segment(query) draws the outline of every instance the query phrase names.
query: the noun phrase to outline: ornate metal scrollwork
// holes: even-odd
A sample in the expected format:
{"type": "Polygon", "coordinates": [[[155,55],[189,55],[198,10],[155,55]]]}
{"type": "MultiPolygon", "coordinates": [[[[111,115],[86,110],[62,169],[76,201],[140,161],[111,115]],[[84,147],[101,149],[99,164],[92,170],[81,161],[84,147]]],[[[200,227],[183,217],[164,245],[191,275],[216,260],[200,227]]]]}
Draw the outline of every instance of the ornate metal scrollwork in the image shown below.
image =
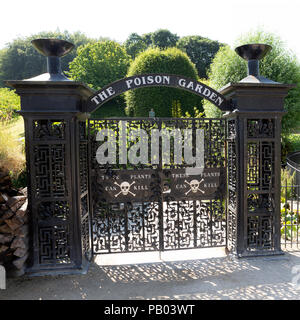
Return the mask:
{"type": "MultiPolygon", "coordinates": [[[[219,246],[226,245],[226,219],[224,198],[226,189],[225,168],[225,141],[226,121],[222,119],[152,119],[126,119],[126,132],[141,128],[150,134],[151,129],[180,130],[189,129],[193,130],[202,129],[204,133],[204,161],[205,167],[204,174],[209,177],[204,179],[208,185],[205,187],[201,179],[195,178],[201,191],[194,190],[190,179],[184,178],[185,169],[189,164],[161,164],[141,164],[131,165],[109,164],[109,173],[107,169],[108,165],[99,165],[95,160],[91,158],[91,176],[93,212],[92,219],[93,249],[94,253],[127,252],[180,249],[219,246]],[[197,191],[204,200],[202,187],[206,188],[213,187],[215,191],[205,200],[197,201],[197,191]],[[147,192],[139,190],[139,178],[149,175],[147,183],[147,192]],[[183,191],[174,196],[170,189],[176,188],[176,182],[183,191]],[[122,181],[128,182],[129,188],[122,190],[122,181]],[[222,178],[215,179],[210,176],[222,173],[222,178]],[[178,177],[175,183],[174,174],[178,177]]],[[[95,136],[98,131],[104,129],[111,129],[119,135],[119,119],[113,119],[101,120],[91,119],[88,124],[90,134],[89,139],[91,154],[95,153],[101,142],[96,141],[95,136]]],[[[171,146],[171,160],[174,151],[171,146]]],[[[133,144],[129,140],[128,149],[133,144]]],[[[149,142],[149,156],[151,153],[151,147],[149,142]]],[[[117,160],[120,155],[117,147],[117,160]]],[[[192,151],[195,152],[195,144],[192,151]]]]}

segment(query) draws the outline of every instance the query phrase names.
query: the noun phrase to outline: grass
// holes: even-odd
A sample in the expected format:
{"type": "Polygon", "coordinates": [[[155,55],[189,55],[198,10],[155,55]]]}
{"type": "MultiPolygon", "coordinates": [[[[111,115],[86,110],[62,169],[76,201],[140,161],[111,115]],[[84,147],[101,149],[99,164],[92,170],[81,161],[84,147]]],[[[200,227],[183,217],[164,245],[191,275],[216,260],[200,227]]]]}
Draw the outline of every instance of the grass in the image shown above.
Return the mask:
{"type": "Polygon", "coordinates": [[[0,88],[0,120],[3,121],[10,121],[10,120],[19,118],[15,111],[19,110],[20,108],[20,96],[17,95],[14,90],[11,90],[7,88],[0,88]]]}
{"type": "Polygon", "coordinates": [[[18,117],[16,120],[8,122],[0,122],[0,166],[8,169],[13,180],[17,180],[19,176],[25,168],[24,140],[24,123],[22,117],[18,117]]]}

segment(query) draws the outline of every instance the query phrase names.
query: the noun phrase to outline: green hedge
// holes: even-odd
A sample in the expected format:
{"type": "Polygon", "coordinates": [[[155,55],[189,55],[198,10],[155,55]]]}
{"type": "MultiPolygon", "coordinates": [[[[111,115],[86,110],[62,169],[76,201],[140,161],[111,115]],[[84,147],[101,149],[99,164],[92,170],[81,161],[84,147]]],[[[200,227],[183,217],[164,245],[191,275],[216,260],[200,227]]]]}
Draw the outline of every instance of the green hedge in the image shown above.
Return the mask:
{"type": "MultiPolygon", "coordinates": [[[[202,98],[199,97],[193,94],[179,89],[163,87],[153,87],[149,88],[141,88],[125,92],[126,108],[126,114],[130,116],[143,117],[148,117],[150,109],[154,109],[156,117],[172,117],[172,106],[180,104],[181,116],[188,112],[192,115],[194,114],[194,106],[202,110],[202,98]]],[[[197,80],[197,71],[194,65],[185,53],[176,48],[169,48],[165,50],[161,50],[158,48],[152,48],[143,52],[134,60],[129,69],[127,76],[154,73],[163,73],[181,75],[197,80]]]]}

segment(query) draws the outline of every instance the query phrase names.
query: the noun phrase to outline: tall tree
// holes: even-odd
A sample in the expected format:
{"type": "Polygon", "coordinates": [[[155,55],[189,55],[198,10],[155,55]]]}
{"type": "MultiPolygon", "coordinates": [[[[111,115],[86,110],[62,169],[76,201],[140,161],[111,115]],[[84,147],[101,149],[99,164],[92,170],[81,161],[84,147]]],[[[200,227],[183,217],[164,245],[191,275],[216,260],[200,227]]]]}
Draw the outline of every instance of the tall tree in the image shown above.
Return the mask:
{"type": "MultiPolygon", "coordinates": [[[[285,137],[297,124],[297,120],[300,120],[300,66],[295,55],[290,52],[279,37],[274,34],[259,30],[244,35],[236,41],[235,46],[251,43],[263,43],[271,45],[272,49],[260,62],[260,74],[274,81],[288,84],[295,83],[297,87],[289,91],[288,95],[285,99],[284,107],[287,112],[283,117],[282,126],[282,132],[285,137]]],[[[228,45],[219,50],[212,63],[209,72],[209,80],[210,84],[213,88],[218,89],[230,82],[237,82],[244,78],[247,74],[247,65],[246,61],[239,57],[228,45]]],[[[205,100],[204,107],[206,116],[211,117],[218,117],[223,114],[218,108],[206,101],[205,100]]]]}
{"type": "Polygon", "coordinates": [[[125,42],[124,45],[128,54],[134,59],[135,59],[138,54],[142,52],[151,47],[157,47],[161,49],[165,49],[171,47],[175,47],[177,42],[180,38],[175,34],[172,33],[168,30],[164,29],[160,29],[153,32],[147,33],[140,36],[140,35],[136,33],[132,33],[125,42]]]}
{"type": "MultiPolygon", "coordinates": [[[[77,56],[70,64],[70,72],[67,74],[74,80],[84,82],[96,90],[100,89],[106,85],[119,79],[123,78],[126,74],[131,61],[130,57],[126,52],[123,46],[114,41],[100,41],[98,42],[92,43],[79,47],[77,51],[77,56]]],[[[118,97],[110,101],[109,101],[98,110],[97,115],[103,117],[116,116],[120,116],[124,115],[124,100],[122,97],[118,97]]]]}
{"type": "Polygon", "coordinates": [[[152,44],[152,45],[157,47],[161,49],[165,49],[171,47],[175,47],[177,42],[179,39],[179,37],[175,34],[172,33],[168,30],[164,29],[159,29],[151,34],[152,44]]]}
{"type": "Polygon", "coordinates": [[[200,36],[188,36],[181,38],[168,30],[164,29],[160,29],[153,32],[140,35],[136,33],[132,33],[125,42],[124,45],[128,54],[134,59],[140,53],[151,47],[157,47],[161,49],[165,49],[171,47],[176,47],[185,52],[196,66],[200,78],[207,78],[207,71],[216,53],[223,44],[200,36]]]}
{"type": "Polygon", "coordinates": [[[138,54],[143,51],[146,50],[147,46],[145,39],[136,33],[132,33],[125,42],[124,45],[125,48],[127,53],[133,58],[131,59],[135,59],[138,54]]]}
{"type": "Polygon", "coordinates": [[[125,76],[130,63],[131,59],[122,46],[116,42],[111,40],[107,41],[101,41],[85,45],[78,48],[77,52],[77,56],[70,64],[70,70],[69,74],[73,80],[81,81],[89,85],[96,90],[100,89],[104,86],[125,76]]]}
{"type": "Polygon", "coordinates": [[[153,45],[152,38],[152,34],[151,32],[149,33],[143,34],[142,37],[143,41],[146,43],[147,47],[147,48],[153,45]]]}
{"type": "Polygon", "coordinates": [[[212,61],[215,55],[223,44],[219,43],[218,41],[214,41],[200,36],[187,36],[179,39],[176,45],[181,50],[185,51],[193,63],[195,64],[200,78],[207,78],[207,72],[212,61]]]}

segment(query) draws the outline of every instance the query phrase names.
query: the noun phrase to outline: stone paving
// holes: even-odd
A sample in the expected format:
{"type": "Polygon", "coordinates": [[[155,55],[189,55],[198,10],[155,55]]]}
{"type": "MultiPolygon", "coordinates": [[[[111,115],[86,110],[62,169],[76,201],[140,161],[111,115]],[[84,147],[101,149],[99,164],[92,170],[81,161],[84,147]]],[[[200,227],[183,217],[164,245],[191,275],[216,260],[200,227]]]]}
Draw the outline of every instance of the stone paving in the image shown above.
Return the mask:
{"type": "Polygon", "coordinates": [[[288,252],[280,256],[233,259],[217,252],[216,257],[199,257],[198,259],[181,261],[161,261],[146,263],[127,264],[124,259],[120,265],[108,265],[112,261],[107,261],[101,264],[101,260],[91,264],[88,272],[84,275],[48,276],[38,277],[25,277],[14,279],[7,279],[7,290],[0,290],[0,300],[82,300],[86,299],[101,300],[137,300],[141,299],[158,300],[250,300],[300,300],[300,252],[288,252]]]}

